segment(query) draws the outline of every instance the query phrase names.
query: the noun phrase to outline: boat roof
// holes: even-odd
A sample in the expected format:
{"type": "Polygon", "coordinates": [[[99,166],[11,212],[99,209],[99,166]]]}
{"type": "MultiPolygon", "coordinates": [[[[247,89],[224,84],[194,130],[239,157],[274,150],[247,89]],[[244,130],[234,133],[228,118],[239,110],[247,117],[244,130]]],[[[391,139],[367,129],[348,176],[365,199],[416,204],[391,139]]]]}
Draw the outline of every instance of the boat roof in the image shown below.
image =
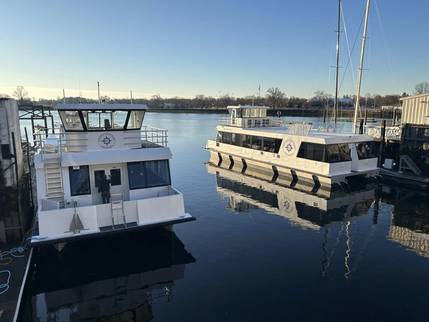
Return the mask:
{"type": "Polygon", "coordinates": [[[59,103],[54,106],[54,110],[106,110],[110,111],[115,110],[147,110],[147,104],[140,104],[118,103],[59,103]]]}
{"type": "Polygon", "coordinates": [[[234,105],[236,106],[231,105],[226,107],[228,108],[226,109],[235,109],[239,108],[244,109],[269,109],[271,108],[267,106],[263,106],[247,105],[234,105]]]}
{"type": "Polygon", "coordinates": [[[217,130],[226,130],[233,133],[240,133],[258,136],[264,136],[278,138],[285,138],[285,136],[294,137],[298,138],[304,142],[308,142],[324,144],[356,143],[370,141],[374,141],[373,138],[366,134],[340,133],[324,132],[312,129],[306,135],[302,134],[290,133],[286,127],[241,128],[237,127],[224,126],[220,125],[217,130]]]}

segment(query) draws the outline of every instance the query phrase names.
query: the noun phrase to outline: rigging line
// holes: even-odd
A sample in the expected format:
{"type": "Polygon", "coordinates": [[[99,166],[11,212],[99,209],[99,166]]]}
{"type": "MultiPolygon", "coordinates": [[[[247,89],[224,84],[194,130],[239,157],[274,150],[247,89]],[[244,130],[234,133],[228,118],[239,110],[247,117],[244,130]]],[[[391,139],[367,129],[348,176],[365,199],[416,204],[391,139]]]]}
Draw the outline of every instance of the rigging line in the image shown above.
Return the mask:
{"type": "Polygon", "coordinates": [[[345,16],[344,13],[343,6],[341,3],[341,13],[343,24],[344,31],[348,53],[349,56],[348,57],[350,63],[351,69],[351,74],[352,78],[353,86],[355,86],[355,81],[354,68],[352,58],[352,53],[350,49],[350,46],[346,24],[345,16]]]}
{"type": "Polygon", "coordinates": [[[393,82],[393,69],[392,65],[390,48],[389,48],[386,35],[382,21],[380,10],[378,5],[378,1],[374,0],[375,9],[379,26],[382,38],[382,41],[384,45],[384,48],[387,60],[389,71],[391,75],[390,81],[393,82]]]}
{"type": "MultiPolygon", "coordinates": [[[[358,41],[360,32],[362,28],[364,22],[364,18],[365,16],[363,13],[360,24],[356,32],[354,41],[353,46],[351,50],[351,54],[354,52],[355,49],[358,41]]],[[[350,63],[351,55],[350,56],[344,69],[340,84],[340,88],[341,88],[344,82],[346,73],[351,62],[350,63]]]]}

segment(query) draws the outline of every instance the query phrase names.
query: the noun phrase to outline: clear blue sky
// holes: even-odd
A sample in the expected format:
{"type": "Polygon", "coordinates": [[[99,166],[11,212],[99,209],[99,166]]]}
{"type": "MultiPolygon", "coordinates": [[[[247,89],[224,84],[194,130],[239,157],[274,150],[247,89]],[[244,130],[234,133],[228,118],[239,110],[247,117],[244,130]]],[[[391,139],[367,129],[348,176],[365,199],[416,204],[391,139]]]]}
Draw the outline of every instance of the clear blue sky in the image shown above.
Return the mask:
{"type": "MultiPolygon", "coordinates": [[[[316,89],[333,92],[333,69],[335,50],[336,0],[265,0],[261,1],[239,0],[184,0],[96,1],[82,0],[20,1],[0,1],[1,22],[0,35],[0,93],[11,93],[17,85],[24,85],[32,97],[55,97],[61,95],[61,89],[66,87],[66,94],[77,95],[79,87],[84,96],[95,96],[96,80],[101,80],[103,93],[113,96],[123,96],[132,88],[136,96],[149,96],[156,94],[166,97],[175,96],[192,97],[197,94],[217,96],[228,93],[237,96],[254,95],[260,82],[263,92],[270,87],[279,87],[290,96],[310,97],[316,89]]],[[[415,83],[429,80],[429,0],[373,0],[369,29],[369,44],[362,93],[389,93],[412,92],[415,83]],[[376,6],[380,9],[381,25],[378,16],[376,6]]],[[[343,0],[349,39],[352,45],[363,14],[365,0],[343,0]]],[[[341,94],[355,92],[350,71],[346,75],[341,94]]],[[[343,36],[341,65],[345,67],[347,60],[347,46],[343,36]]],[[[359,39],[353,58],[354,70],[358,62],[359,39]]]]}

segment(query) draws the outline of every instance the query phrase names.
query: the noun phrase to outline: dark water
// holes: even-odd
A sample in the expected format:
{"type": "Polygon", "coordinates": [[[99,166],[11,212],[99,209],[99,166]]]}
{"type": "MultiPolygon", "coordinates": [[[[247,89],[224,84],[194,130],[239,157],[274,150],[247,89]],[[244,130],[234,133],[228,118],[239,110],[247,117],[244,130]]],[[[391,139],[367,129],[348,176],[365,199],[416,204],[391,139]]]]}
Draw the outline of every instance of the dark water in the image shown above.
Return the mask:
{"type": "Polygon", "coordinates": [[[71,320],[100,321],[428,321],[426,302],[429,296],[429,200],[425,195],[392,187],[371,187],[347,196],[339,196],[326,203],[323,199],[264,183],[222,170],[207,167],[208,154],[203,148],[208,138],[214,138],[218,115],[166,114],[148,114],[144,123],[168,129],[170,146],[173,150],[172,173],[173,184],[184,193],[187,211],[196,217],[197,221],[175,226],[174,233],[154,231],[70,244],[59,254],[48,248],[39,250],[33,279],[26,298],[26,308],[21,312],[24,321],[67,321],[71,320]]]}

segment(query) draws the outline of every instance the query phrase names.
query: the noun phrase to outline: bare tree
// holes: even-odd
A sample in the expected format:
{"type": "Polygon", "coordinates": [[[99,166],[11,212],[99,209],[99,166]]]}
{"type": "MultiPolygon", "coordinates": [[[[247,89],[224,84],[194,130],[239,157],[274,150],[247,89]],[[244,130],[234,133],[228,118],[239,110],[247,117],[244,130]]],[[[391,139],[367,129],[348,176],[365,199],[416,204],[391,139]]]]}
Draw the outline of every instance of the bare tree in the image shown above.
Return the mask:
{"type": "Polygon", "coordinates": [[[13,96],[18,99],[16,100],[22,101],[28,99],[28,93],[26,89],[23,86],[19,85],[13,93],[13,96]]]}
{"type": "Polygon", "coordinates": [[[286,96],[286,94],[276,87],[277,88],[269,88],[267,91],[267,97],[268,103],[274,107],[279,107],[282,103],[286,96]]]}
{"type": "Polygon", "coordinates": [[[426,80],[425,82],[418,83],[415,87],[415,94],[417,95],[422,94],[429,93],[429,84],[426,80]]]}
{"type": "Polygon", "coordinates": [[[0,98],[10,98],[10,96],[8,94],[4,93],[0,93],[0,98]]]}

